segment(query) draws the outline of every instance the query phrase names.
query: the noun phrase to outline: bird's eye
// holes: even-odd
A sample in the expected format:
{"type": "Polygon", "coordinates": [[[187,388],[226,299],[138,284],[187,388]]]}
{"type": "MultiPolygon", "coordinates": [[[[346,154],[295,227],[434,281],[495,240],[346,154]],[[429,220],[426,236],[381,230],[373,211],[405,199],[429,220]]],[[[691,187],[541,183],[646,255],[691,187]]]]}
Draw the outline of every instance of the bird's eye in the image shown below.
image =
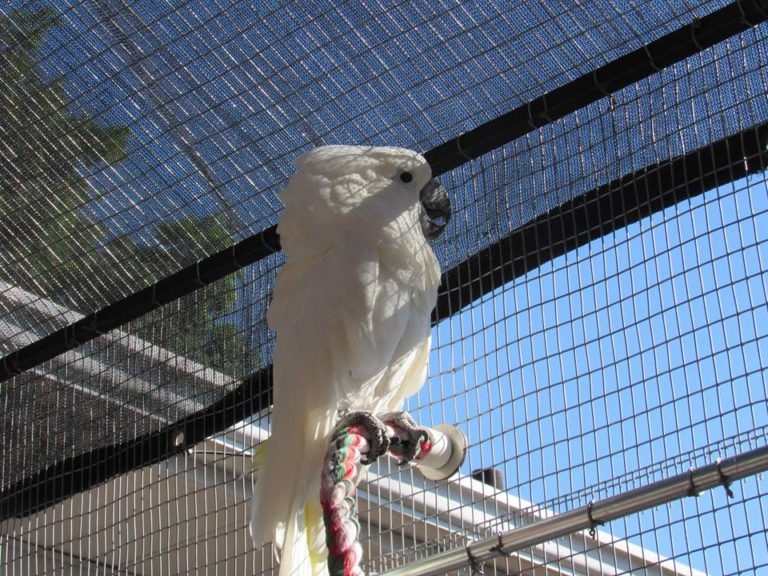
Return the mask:
{"type": "Polygon", "coordinates": [[[409,172],[405,171],[400,174],[400,180],[405,183],[410,183],[413,179],[413,175],[409,172]]]}

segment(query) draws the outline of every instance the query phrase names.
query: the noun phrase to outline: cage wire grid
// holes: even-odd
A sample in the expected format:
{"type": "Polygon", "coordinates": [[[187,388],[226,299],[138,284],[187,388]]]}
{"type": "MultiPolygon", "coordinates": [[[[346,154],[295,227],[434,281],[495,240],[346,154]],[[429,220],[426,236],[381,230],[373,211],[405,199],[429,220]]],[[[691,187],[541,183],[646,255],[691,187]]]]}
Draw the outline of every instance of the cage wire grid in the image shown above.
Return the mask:
{"type": "MultiPolygon", "coordinates": [[[[453,423],[469,436],[471,447],[458,478],[437,485],[386,460],[371,468],[361,483],[359,504],[368,572],[380,572],[710,463],[766,445],[766,243],[766,24],[760,24],[549,123],[534,116],[530,132],[441,176],[455,203],[454,220],[436,246],[444,271],[457,270],[447,288],[472,293],[460,306],[447,299],[447,312],[434,327],[429,381],[408,406],[421,424],[453,423]],[[545,236],[515,233],[539,223],[567,226],[550,215],[557,207],[596,191],[599,198],[666,180],[674,201],[629,224],[593,220],[583,242],[536,245],[545,236]],[[502,253],[507,245],[524,248],[511,268],[491,258],[460,268],[477,252],[502,253]],[[504,483],[493,487],[471,476],[481,470],[497,470],[504,483]],[[728,161],[712,170],[706,162],[723,148],[728,161]],[[534,252],[540,265],[518,264],[534,252]]],[[[518,7],[445,3],[281,4],[263,9],[219,2],[19,2],[2,8],[1,77],[7,94],[30,96],[37,105],[3,129],[3,204],[2,351],[8,355],[188,265],[274,224],[280,208],[276,198],[298,153],[322,142],[376,142],[428,150],[725,6],[728,2],[639,2],[619,5],[595,0],[582,5],[521,3],[518,7]],[[55,161],[75,167],[69,173],[49,172],[55,161]],[[43,9],[51,9],[59,24],[47,29],[43,9]],[[40,33],[40,46],[17,44],[40,33]],[[61,77],[63,88],[43,87],[61,77]]],[[[269,366],[272,341],[263,320],[281,254],[273,254],[1,383],[0,504],[10,507],[20,481],[62,493],[44,508],[4,517],[0,529],[0,569],[9,574],[271,573],[276,567],[270,550],[254,551],[247,535],[250,453],[269,430],[268,389],[257,369],[269,366]],[[132,443],[159,436],[185,417],[202,441],[159,462],[155,444],[132,443]],[[54,467],[86,454],[81,491],[71,491],[72,478],[54,467]],[[132,465],[114,478],[100,470],[116,455],[132,465]],[[250,378],[258,395],[228,397],[250,378]]],[[[768,565],[764,484],[755,476],[733,486],[733,499],[720,489],[616,520],[591,535],[581,531],[489,563],[485,573],[758,573],[768,565]]]]}
{"type": "MultiPolygon", "coordinates": [[[[167,218],[178,211],[211,214],[237,221],[239,216],[225,206],[216,206],[217,188],[232,188],[239,201],[231,206],[258,210],[242,218],[252,222],[251,233],[273,223],[279,204],[273,198],[290,172],[290,162],[306,145],[305,133],[313,125],[302,119],[311,114],[313,119],[326,120],[321,110],[296,110],[292,119],[276,118],[269,123],[257,113],[253,133],[261,135],[262,125],[275,126],[256,142],[279,136],[279,127],[291,134],[298,128],[301,147],[289,147],[281,155],[272,155],[272,161],[259,170],[247,170],[253,164],[254,145],[246,146],[220,127],[222,114],[226,115],[226,106],[214,107],[208,94],[217,94],[219,103],[236,102],[240,108],[269,110],[296,107],[304,89],[319,90],[318,98],[333,103],[338,95],[323,84],[316,86],[319,72],[329,78],[328,82],[339,82],[334,70],[345,73],[345,76],[361,76],[365,83],[360,95],[367,104],[362,112],[356,112],[359,105],[348,89],[343,94],[356,113],[350,116],[328,115],[336,121],[313,129],[320,134],[338,134],[354,141],[360,134],[343,134],[346,124],[352,124],[369,139],[400,142],[404,135],[398,133],[405,128],[408,132],[408,143],[415,148],[427,150],[447,131],[446,121],[453,131],[461,131],[553,88],[565,73],[574,74],[573,67],[553,69],[551,78],[529,75],[536,80],[529,92],[512,101],[505,85],[503,90],[484,87],[499,73],[516,68],[505,55],[512,47],[508,40],[480,52],[489,59],[493,53],[501,62],[488,69],[461,55],[449,51],[450,58],[439,70],[425,70],[414,82],[443,87],[449,82],[454,86],[448,93],[453,94],[465,83],[455,82],[456,74],[463,72],[479,86],[480,95],[470,92],[471,105],[462,105],[461,114],[442,118],[442,125],[431,119],[436,117],[429,105],[413,101],[407,95],[407,85],[395,92],[409,99],[399,122],[390,127],[390,121],[380,117],[381,101],[370,101],[370,93],[381,85],[385,94],[392,93],[393,73],[420,60],[407,56],[402,48],[387,62],[349,24],[349,18],[339,9],[339,18],[324,17],[323,21],[347,24],[335,35],[325,32],[312,9],[290,8],[304,13],[286,19],[278,8],[265,13],[261,19],[243,17],[238,27],[229,5],[212,4],[214,11],[189,1],[175,8],[159,2],[159,14],[142,5],[116,2],[95,6],[91,3],[74,3],[60,17],[70,19],[70,27],[54,32],[63,37],[40,56],[40,65],[52,78],[65,75],[77,81],[70,100],[62,97],[64,104],[85,101],[97,118],[103,118],[112,124],[125,125],[138,137],[126,163],[106,168],[94,165],[96,194],[101,194],[102,202],[90,202],[92,209],[102,211],[93,215],[95,220],[108,221],[110,230],[147,239],[153,236],[150,224],[167,218]],[[324,39],[308,50],[308,57],[318,67],[307,79],[315,79],[315,83],[296,78],[292,65],[303,65],[296,55],[286,61],[282,53],[297,54],[301,24],[311,24],[324,39]],[[216,41],[204,35],[204,28],[200,22],[204,14],[209,26],[225,26],[217,18],[223,18],[229,29],[243,33],[245,46],[239,48],[240,59],[226,51],[232,42],[229,37],[216,41]],[[352,47],[354,59],[345,65],[346,60],[329,69],[321,64],[332,57],[326,54],[334,38],[347,44],[356,38],[357,44],[352,47]],[[250,85],[272,84],[282,79],[283,93],[275,96],[277,106],[267,107],[252,99],[250,85]],[[235,171],[240,185],[235,188],[235,178],[217,174],[215,185],[204,175],[208,170],[192,169],[196,158],[204,158],[210,170],[235,171]],[[178,33],[177,50],[184,54],[183,60],[169,46],[176,46],[158,37],[159,30],[170,27],[170,34],[178,33]],[[252,61],[255,54],[266,69],[251,77],[246,56],[252,61]],[[148,223],[141,225],[128,207],[138,201],[148,223]],[[261,28],[268,37],[259,44],[253,43],[247,33],[261,28]],[[144,77],[150,64],[160,68],[152,75],[152,83],[144,89],[144,77]],[[246,69],[235,85],[227,82],[232,69],[246,69]],[[82,42],[82,49],[88,56],[82,64],[72,52],[82,42]],[[202,122],[204,125],[195,133],[180,138],[177,130],[192,131],[202,122]],[[192,58],[189,44],[207,46],[192,58]],[[120,97],[93,101],[97,95],[118,93],[120,97]],[[369,133],[371,114],[380,128],[369,133]],[[267,51],[263,43],[270,39],[278,48],[267,51]],[[148,63],[136,72],[133,61],[146,61],[148,63]],[[203,146],[224,140],[214,151],[203,146]],[[371,67],[367,74],[357,71],[356,65],[371,67]],[[183,163],[185,166],[173,171],[168,165],[183,163]],[[265,181],[275,163],[280,168],[265,181]],[[166,95],[157,102],[159,85],[166,95]],[[249,195],[258,197],[259,203],[247,202],[249,195]],[[241,167],[238,153],[247,152],[241,167]],[[368,62],[372,53],[382,62],[368,62]],[[193,101],[182,108],[185,96],[193,101]],[[229,60],[221,62],[223,50],[229,60]],[[190,86],[190,73],[197,82],[190,86]],[[162,194],[162,202],[151,202],[162,194]],[[274,61],[261,61],[274,55],[274,61]],[[419,131],[408,127],[419,125],[419,131]]],[[[425,12],[410,25],[417,34],[422,24],[435,29],[444,21],[462,25],[463,35],[455,31],[445,41],[448,50],[475,31],[480,35],[484,21],[509,17],[493,11],[489,17],[476,22],[466,8],[448,5],[438,9],[421,8],[425,12]]],[[[600,61],[626,42],[639,46],[638,40],[649,25],[643,18],[636,22],[625,21],[625,14],[617,17],[626,28],[621,35],[614,21],[608,38],[599,29],[603,14],[600,11],[585,18],[586,31],[597,30],[594,42],[609,43],[603,48],[599,43],[590,55],[600,61]]],[[[398,10],[386,11],[377,4],[371,14],[358,16],[361,26],[375,22],[378,16],[399,30],[419,12],[417,9],[397,20],[398,10]]],[[[91,311],[109,302],[103,297],[124,294],[137,285],[115,288],[94,286],[88,290],[88,304],[78,303],[91,311]]],[[[163,267],[153,273],[153,278],[173,270],[174,256],[187,263],[195,256],[169,252],[163,267]]],[[[125,262],[120,270],[122,275],[139,276],[133,282],[147,281],[135,262],[125,262]]],[[[249,117],[235,116],[239,136],[251,128],[249,117]]],[[[211,253],[210,240],[196,238],[199,251],[211,253]]],[[[435,94],[423,100],[436,108],[445,105],[446,96],[435,101],[435,94]]],[[[538,21],[522,26],[522,32],[535,35],[538,21]]],[[[702,8],[683,11],[689,17],[706,14],[702,8]]],[[[441,45],[433,47],[430,54],[446,61],[449,56],[438,56],[441,45]]],[[[94,259],[103,259],[115,252],[92,254],[94,259]]],[[[240,230],[236,223],[228,222],[235,235],[240,230]]],[[[582,64],[581,74],[592,69],[582,64]]],[[[36,3],[23,3],[32,10],[36,3]]],[[[10,206],[7,209],[14,213],[18,208],[10,206]]],[[[392,42],[381,44],[389,48],[392,42]]]]}

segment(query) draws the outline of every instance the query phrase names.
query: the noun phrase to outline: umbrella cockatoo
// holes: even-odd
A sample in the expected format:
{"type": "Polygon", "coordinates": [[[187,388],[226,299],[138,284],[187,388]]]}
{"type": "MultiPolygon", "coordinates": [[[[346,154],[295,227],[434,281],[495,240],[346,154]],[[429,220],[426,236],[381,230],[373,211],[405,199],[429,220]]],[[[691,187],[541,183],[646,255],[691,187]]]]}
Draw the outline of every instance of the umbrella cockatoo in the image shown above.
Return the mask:
{"type": "Polygon", "coordinates": [[[451,214],[449,200],[444,188],[434,180],[425,157],[406,149],[387,147],[322,146],[298,158],[298,170],[281,196],[284,207],[278,229],[286,262],[277,277],[273,299],[267,315],[268,324],[278,335],[273,357],[273,404],[271,436],[262,455],[257,453],[257,479],[252,500],[251,534],[257,546],[272,540],[280,551],[280,576],[324,574],[327,551],[319,497],[323,456],[336,423],[344,412],[363,410],[379,413],[402,409],[403,399],[417,392],[425,381],[430,343],[430,315],[435,305],[440,276],[439,264],[427,240],[439,235],[451,214]]]}

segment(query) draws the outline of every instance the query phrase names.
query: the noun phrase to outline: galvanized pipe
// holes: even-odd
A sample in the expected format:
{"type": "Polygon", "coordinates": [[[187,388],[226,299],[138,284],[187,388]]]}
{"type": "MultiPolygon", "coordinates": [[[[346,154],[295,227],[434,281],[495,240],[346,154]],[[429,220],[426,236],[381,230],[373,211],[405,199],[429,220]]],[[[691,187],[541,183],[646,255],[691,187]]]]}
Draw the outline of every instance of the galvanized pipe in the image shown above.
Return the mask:
{"type": "Polygon", "coordinates": [[[587,506],[491,537],[472,542],[464,548],[455,549],[384,572],[379,576],[426,576],[443,574],[468,566],[481,564],[496,557],[506,555],[625,516],[688,496],[695,496],[702,492],[723,485],[728,491],[731,482],[768,470],[768,447],[762,447],[731,458],[714,463],[601,501],[596,501],[587,506]]]}

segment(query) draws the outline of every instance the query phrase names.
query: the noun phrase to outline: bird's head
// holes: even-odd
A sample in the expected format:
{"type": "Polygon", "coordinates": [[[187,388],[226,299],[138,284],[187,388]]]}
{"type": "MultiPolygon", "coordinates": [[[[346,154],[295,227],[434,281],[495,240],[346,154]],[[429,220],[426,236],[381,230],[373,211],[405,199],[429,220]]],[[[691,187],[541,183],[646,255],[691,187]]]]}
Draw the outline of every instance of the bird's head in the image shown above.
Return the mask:
{"type": "Polygon", "coordinates": [[[432,177],[430,165],[422,155],[404,148],[329,145],[317,148],[305,154],[297,160],[301,173],[314,180],[329,205],[343,212],[364,207],[368,211],[375,206],[375,214],[396,213],[414,207],[418,210],[418,220],[425,239],[435,239],[441,234],[449,222],[451,213],[450,199],[444,187],[432,177]]]}

